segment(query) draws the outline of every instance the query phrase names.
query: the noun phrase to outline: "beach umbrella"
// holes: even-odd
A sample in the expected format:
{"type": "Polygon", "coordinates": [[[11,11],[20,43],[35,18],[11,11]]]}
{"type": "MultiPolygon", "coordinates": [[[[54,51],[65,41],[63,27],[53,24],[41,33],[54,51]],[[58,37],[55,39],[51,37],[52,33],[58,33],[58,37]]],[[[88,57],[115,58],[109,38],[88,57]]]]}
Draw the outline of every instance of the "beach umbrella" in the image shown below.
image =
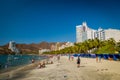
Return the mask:
{"type": "Polygon", "coordinates": [[[78,54],[73,54],[74,57],[78,57],[78,54]]]}
{"type": "Polygon", "coordinates": [[[114,61],[119,60],[119,56],[120,58],[119,54],[113,54],[113,60],[116,60],[114,61]]]}
{"type": "Polygon", "coordinates": [[[109,55],[107,54],[103,54],[103,57],[104,59],[108,59],[109,55]]]}
{"type": "Polygon", "coordinates": [[[79,57],[82,55],[78,54],[79,57]]]}
{"type": "Polygon", "coordinates": [[[96,54],[91,54],[91,58],[96,58],[96,54]]]}

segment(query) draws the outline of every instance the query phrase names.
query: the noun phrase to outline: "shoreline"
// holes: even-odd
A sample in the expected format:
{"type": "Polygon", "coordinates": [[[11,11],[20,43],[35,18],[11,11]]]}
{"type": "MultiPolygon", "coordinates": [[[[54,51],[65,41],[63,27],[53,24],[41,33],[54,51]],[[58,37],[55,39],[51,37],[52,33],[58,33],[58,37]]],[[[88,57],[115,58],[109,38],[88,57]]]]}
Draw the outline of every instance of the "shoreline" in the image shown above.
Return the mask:
{"type": "Polygon", "coordinates": [[[19,66],[9,68],[6,70],[1,71],[0,74],[0,80],[9,80],[15,77],[19,74],[22,74],[22,72],[31,70],[38,66],[39,62],[45,61],[47,59],[41,59],[43,60],[39,60],[34,63],[27,64],[19,66]],[[16,76],[16,74],[17,74],[17,75],[16,76]]]}
{"type": "MultiPolygon", "coordinates": [[[[81,58],[81,61],[80,68],[77,68],[76,59],[77,59],[75,56],[74,61],[71,60],[69,61],[67,56],[61,56],[60,62],[55,59],[53,64],[47,64],[45,68],[38,69],[37,67],[38,63],[36,64],[34,64],[28,65],[16,70],[17,71],[13,71],[10,73],[11,75],[8,80],[119,80],[120,78],[120,62],[104,60],[101,60],[101,62],[96,62],[96,59],[90,58],[81,58]]],[[[5,80],[5,79],[1,79],[0,77],[0,80],[5,80]]],[[[5,76],[3,77],[5,78],[5,76]]]]}

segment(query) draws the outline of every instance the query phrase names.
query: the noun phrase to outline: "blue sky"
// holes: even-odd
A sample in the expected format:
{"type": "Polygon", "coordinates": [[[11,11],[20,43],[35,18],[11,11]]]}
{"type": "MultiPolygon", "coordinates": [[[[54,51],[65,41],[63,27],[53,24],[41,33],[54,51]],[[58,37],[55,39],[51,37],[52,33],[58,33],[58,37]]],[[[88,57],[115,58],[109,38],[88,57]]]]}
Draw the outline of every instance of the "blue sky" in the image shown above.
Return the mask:
{"type": "Polygon", "coordinates": [[[54,42],[67,42],[65,41],[75,42],[76,38],[76,27],[74,26],[82,24],[83,21],[86,21],[89,27],[95,29],[99,29],[97,28],[101,27],[104,29],[112,28],[116,29],[120,29],[120,1],[118,0],[0,0],[0,45],[2,45],[7,44],[10,40],[14,40],[15,41],[18,43],[40,43],[41,41],[54,42]]]}

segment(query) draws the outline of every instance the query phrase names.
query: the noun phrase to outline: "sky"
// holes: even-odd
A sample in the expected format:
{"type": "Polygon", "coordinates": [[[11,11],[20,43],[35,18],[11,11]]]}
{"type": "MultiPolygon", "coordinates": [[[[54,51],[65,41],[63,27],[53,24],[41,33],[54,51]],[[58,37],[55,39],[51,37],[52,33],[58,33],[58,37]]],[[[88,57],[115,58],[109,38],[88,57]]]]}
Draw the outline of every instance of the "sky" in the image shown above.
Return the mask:
{"type": "Polygon", "coordinates": [[[97,29],[100,27],[104,29],[112,28],[115,29],[120,29],[120,0],[0,0],[0,45],[4,45],[8,43],[8,42],[12,40],[16,42],[17,43],[24,43],[28,44],[33,43],[39,43],[43,41],[52,42],[68,42],[66,41],[75,42],[76,40],[76,25],[80,25],[85,21],[89,27],[93,29],[97,29]]]}

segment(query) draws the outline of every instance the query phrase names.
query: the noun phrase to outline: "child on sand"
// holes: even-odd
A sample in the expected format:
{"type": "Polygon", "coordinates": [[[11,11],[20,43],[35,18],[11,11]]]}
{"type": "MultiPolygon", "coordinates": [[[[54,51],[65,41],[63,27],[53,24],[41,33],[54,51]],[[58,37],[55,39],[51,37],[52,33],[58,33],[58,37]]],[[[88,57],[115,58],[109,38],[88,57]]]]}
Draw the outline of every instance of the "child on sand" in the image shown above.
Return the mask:
{"type": "Polygon", "coordinates": [[[98,56],[96,56],[96,62],[98,62],[98,56]]]}
{"type": "Polygon", "coordinates": [[[32,59],[32,63],[36,62],[34,61],[36,60],[32,59]]]}
{"type": "Polygon", "coordinates": [[[72,62],[74,60],[74,56],[71,56],[72,62]]]}

